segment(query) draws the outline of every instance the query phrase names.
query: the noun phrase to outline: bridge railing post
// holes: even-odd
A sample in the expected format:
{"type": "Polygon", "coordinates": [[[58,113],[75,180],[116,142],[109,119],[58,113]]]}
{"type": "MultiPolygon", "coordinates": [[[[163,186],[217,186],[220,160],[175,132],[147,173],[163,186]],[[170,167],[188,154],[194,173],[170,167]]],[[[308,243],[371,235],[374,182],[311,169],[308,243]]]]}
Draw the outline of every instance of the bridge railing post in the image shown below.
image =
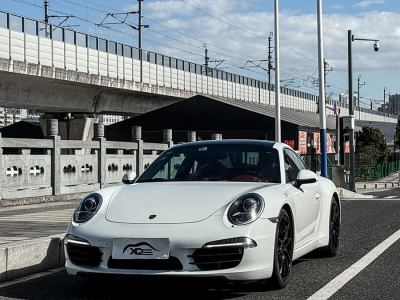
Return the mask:
{"type": "Polygon", "coordinates": [[[5,167],[3,165],[3,161],[2,156],[3,152],[2,145],[2,134],[0,131],[0,201],[2,198],[2,191],[1,187],[3,186],[3,172],[5,169],[5,167]]]}
{"type": "Polygon", "coordinates": [[[132,130],[132,140],[137,143],[136,158],[136,174],[137,176],[141,175],[144,169],[144,144],[142,138],[142,130],[141,126],[133,126],[131,130],[132,130]]]}
{"type": "Polygon", "coordinates": [[[61,195],[61,138],[58,134],[58,119],[46,119],[46,136],[52,139],[53,143],[51,151],[51,181],[52,191],[53,195],[61,195]]]}
{"type": "Polygon", "coordinates": [[[223,139],[222,134],[217,133],[213,133],[211,137],[212,140],[221,140],[223,139]]]}
{"type": "Polygon", "coordinates": [[[99,143],[99,148],[97,153],[98,159],[98,181],[101,189],[105,186],[106,177],[106,140],[104,132],[105,128],[103,123],[95,123],[94,126],[94,140],[98,141],[99,143]]]}
{"type": "Polygon", "coordinates": [[[197,135],[196,131],[188,131],[188,142],[195,142],[197,139],[197,135]]]}
{"type": "Polygon", "coordinates": [[[164,129],[163,132],[163,143],[165,143],[169,146],[167,147],[170,148],[174,145],[173,140],[173,133],[172,129],[164,129]]]}

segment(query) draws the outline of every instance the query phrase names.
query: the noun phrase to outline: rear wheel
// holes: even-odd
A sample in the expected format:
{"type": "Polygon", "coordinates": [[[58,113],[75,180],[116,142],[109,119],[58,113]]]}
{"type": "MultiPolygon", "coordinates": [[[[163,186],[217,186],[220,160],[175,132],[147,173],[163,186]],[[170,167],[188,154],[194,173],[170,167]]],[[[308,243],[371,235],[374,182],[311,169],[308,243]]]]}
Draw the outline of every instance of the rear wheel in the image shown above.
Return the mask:
{"type": "Polygon", "coordinates": [[[339,247],[340,233],[340,210],[338,201],[335,197],[332,200],[330,212],[329,223],[329,244],[323,249],[325,254],[329,257],[332,257],[336,256],[339,247]]]}
{"type": "Polygon", "coordinates": [[[273,274],[271,280],[272,285],[279,289],[286,287],[288,282],[291,269],[292,265],[293,247],[294,242],[293,237],[293,227],[291,219],[286,210],[282,210],[280,213],[277,225],[276,234],[275,244],[274,259],[274,265],[273,274]]]}

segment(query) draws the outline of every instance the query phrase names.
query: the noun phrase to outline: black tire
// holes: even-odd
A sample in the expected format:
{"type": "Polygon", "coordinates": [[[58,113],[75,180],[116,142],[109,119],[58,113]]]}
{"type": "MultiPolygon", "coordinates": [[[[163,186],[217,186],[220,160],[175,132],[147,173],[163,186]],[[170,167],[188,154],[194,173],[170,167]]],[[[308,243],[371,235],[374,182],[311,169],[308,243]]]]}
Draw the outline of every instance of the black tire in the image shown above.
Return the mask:
{"type": "Polygon", "coordinates": [[[328,257],[335,257],[338,251],[340,242],[340,209],[338,201],[336,198],[332,198],[329,221],[329,242],[328,246],[327,246],[322,249],[325,256],[328,257]]]}
{"type": "Polygon", "coordinates": [[[290,217],[286,210],[282,210],[279,215],[279,218],[277,224],[275,241],[274,256],[274,265],[273,274],[271,278],[271,282],[273,287],[279,289],[285,288],[287,286],[292,265],[293,250],[294,240],[294,234],[293,225],[290,217]]]}

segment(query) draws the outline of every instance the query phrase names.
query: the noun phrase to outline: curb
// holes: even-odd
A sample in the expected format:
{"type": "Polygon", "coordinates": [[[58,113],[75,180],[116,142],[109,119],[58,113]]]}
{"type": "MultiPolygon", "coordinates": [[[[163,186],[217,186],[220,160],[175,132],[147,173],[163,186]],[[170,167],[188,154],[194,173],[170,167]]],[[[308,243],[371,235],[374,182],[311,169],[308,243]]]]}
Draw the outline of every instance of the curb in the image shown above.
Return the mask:
{"type": "Polygon", "coordinates": [[[65,234],[59,234],[46,237],[32,239],[4,244],[0,245],[0,282],[14,279],[26,276],[58,267],[63,266],[65,262],[64,250],[63,245],[63,241],[65,234]]]}
{"type": "Polygon", "coordinates": [[[356,189],[361,190],[361,189],[365,190],[376,189],[384,189],[389,188],[400,187],[400,182],[377,182],[373,183],[357,183],[356,185],[356,189]]]}
{"type": "Polygon", "coordinates": [[[3,207],[8,207],[28,205],[37,204],[47,203],[66,202],[71,202],[76,201],[81,198],[87,195],[89,193],[74,193],[72,194],[67,194],[55,196],[54,195],[35,197],[24,198],[14,199],[1,199],[0,202],[0,208],[3,207]]]}
{"type": "Polygon", "coordinates": [[[346,189],[338,187],[337,190],[338,193],[340,198],[349,199],[370,199],[375,197],[372,195],[367,195],[356,193],[346,189]]]}

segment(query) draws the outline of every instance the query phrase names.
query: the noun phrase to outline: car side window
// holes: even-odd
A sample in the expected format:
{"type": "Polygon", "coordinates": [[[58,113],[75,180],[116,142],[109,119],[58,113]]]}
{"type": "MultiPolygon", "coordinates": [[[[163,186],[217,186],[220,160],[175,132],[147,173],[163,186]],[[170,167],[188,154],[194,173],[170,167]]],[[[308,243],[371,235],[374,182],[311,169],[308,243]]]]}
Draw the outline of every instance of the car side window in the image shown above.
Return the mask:
{"type": "Polygon", "coordinates": [[[284,151],[285,170],[286,176],[286,181],[289,182],[294,182],[297,178],[298,174],[300,171],[300,170],[296,164],[294,162],[287,151],[284,151]]]}
{"type": "Polygon", "coordinates": [[[285,152],[287,152],[289,156],[296,165],[300,171],[301,170],[307,169],[307,168],[304,163],[302,159],[293,151],[288,149],[286,149],[285,152]]]}

